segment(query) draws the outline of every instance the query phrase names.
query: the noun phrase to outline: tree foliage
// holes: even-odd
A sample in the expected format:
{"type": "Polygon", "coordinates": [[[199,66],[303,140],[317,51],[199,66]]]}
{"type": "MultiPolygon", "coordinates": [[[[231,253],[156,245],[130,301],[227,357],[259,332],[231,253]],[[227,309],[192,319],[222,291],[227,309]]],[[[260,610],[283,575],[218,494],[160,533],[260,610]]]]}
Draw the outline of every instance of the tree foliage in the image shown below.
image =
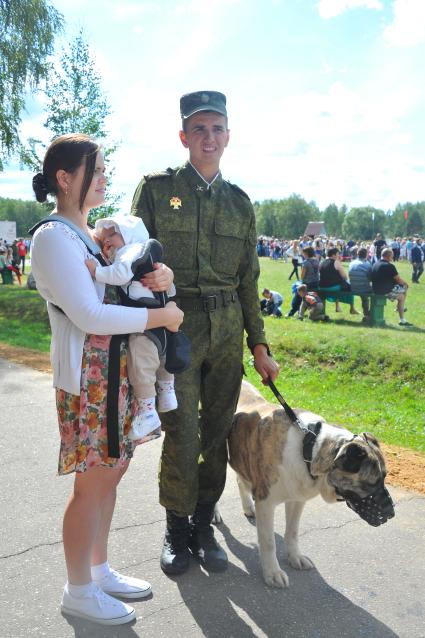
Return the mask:
{"type": "Polygon", "coordinates": [[[390,223],[391,231],[394,236],[407,236],[415,234],[423,234],[425,231],[425,201],[414,203],[407,202],[403,204],[399,203],[395,209],[390,219],[390,223]],[[407,221],[405,217],[405,211],[407,211],[407,221]]]}
{"type": "MultiPolygon", "coordinates": [[[[95,65],[95,61],[81,30],[76,38],[70,43],[69,50],[64,52],[57,67],[52,70],[49,80],[45,87],[44,92],[48,100],[45,108],[47,115],[44,125],[52,134],[52,138],[67,133],[84,133],[102,141],[105,160],[108,170],[108,182],[110,183],[113,172],[111,165],[111,158],[117,147],[116,143],[108,141],[109,132],[106,126],[106,121],[111,112],[110,107],[102,89],[100,76],[95,65]]],[[[41,162],[39,156],[44,154],[45,148],[40,140],[31,139],[26,150],[25,164],[31,164],[37,171],[41,162]]],[[[91,216],[91,221],[99,217],[112,214],[115,210],[120,197],[108,195],[106,204],[96,210],[91,216]]]]}
{"type": "Polygon", "coordinates": [[[3,170],[4,161],[20,149],[20,141],[18,131],[27,90],[34,90],[47,75],[49,67],[47,59],[53,50],[55,34],[62,29],[63,21],[62,15],[50,4],[42,0],[0,0],[0,161],[0,170],[3,170]]]}
{"type": "Polygon", "coordinates": [[[267,200],[255,206],[257,218],[257,229],[259,234],[289,239],[299,236],[303,234],[309,221],[313,221],[318,219],[320,214],[319,210],[314,202],[308,203],[298,195],[294,194],[287,198],[280,200],[267,200]]]}
{"type": "Polygon", "coordinates": [[[386,218],[384,211],[370,206],[365,207],[360,207],[352,208],[346,215],[342,227],[342,233],[345,238],[361,240],[369,240],[375,237],[376,233],[385,234],[386,218]]]}
{"type": "Polygon", "coordinates": [[[28,237],[28,230],[38,221],[47,215],[49,211],[44,204],[40,204],[34,201],[26,201],[18,199],[0,198],[0,221],[16,221],[16,231],[18,237],[28,237]]]}

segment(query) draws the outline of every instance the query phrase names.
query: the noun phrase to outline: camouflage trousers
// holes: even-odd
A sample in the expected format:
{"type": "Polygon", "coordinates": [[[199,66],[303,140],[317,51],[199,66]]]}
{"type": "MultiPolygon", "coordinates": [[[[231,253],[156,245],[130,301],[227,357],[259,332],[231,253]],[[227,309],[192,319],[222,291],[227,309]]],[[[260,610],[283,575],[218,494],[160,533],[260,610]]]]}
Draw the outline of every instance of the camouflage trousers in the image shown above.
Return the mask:
{"type": "Polygon", "coordinates": [[[240,305],[238,301],[214,312],[186,311],[182,329],[192,341],[191,365],[189,369],[175,376],[175,386],[178,404],[177,410],[161,415],[162,425],[165,432],[159,474],[160,502],[163,506],[180,514],[192,514],[198,502],[215,502],[219,500],[225,485],[227,462],[227,439],[239,396],[243,369],[242,359],[243,351],[243,319],[240,305]]]}

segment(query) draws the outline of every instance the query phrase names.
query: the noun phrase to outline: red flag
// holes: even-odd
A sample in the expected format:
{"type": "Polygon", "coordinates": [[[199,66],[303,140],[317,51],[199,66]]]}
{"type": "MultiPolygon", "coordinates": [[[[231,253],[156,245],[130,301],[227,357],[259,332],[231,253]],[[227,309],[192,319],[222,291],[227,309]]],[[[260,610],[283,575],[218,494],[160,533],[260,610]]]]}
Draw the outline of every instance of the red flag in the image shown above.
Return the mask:
{"type": "Polygon", "coordinates": [[[404,213],[404,217],[406,221],[408,218],[408,210],[405,210],[404,213]]]}

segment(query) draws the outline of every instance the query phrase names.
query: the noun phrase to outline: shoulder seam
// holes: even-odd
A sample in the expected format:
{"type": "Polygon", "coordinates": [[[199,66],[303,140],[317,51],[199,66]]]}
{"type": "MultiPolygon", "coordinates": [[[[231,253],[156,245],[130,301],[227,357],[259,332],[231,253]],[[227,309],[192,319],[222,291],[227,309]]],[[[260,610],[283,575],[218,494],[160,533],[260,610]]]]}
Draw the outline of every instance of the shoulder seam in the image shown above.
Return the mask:
{"type": "Polygon", "coordinates": [[[250,201],[251,201],[249,195],[238,186],[237,185],[232,183],[228,180],[225,180],[228,185],[237,192],[245,198],[250,201]]]}
{"type": "Polygon", "coordinates": [[[171,176],[173,171],[171,168],[168,168],[164,171],[152,172],[145,176],[145,180],[149,180],[154,179],[169,177],[171,176]]]}

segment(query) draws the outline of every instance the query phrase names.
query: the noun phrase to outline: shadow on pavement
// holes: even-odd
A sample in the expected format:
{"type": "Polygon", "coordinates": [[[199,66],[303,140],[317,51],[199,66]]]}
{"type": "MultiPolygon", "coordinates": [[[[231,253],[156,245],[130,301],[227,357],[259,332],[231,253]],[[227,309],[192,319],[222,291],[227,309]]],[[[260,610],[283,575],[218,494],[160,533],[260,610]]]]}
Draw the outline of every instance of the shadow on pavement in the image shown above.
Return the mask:
{"type": "MultiPolygon", "coordinates": [[[[284,564],[290,580],[290,587],[286,589],[274,589],[267,587],[262,579],[257,549],[243,544],[234,537],[227,526],[223,522],[219,527],[229,549],[243,564],[245,570],[231,563],[226,573],[209,575],[200,568],[191,571],[189,578],[175,579],[182,597],[198,626],[201,634],[207,638],[239,638],[265,636],[275,638],[349,638],[355,636],[371,638],[397,638],[397,634],[370,614],[328,585],[316,570],[299,572],[284,564]]],[[[278,557],[284,553],[283,537],[276,535],[278,557]]]]}
{"type": "Polygon", "coordinates": [[[63,615],[64,618],[73,629],[75,634],[75,638],[139,638],[139,634],[134,631],[133,628],[136,624],[136,620],[127,625],[115,626],[110,626],[100,625],[74,617],[63,615]]]}

